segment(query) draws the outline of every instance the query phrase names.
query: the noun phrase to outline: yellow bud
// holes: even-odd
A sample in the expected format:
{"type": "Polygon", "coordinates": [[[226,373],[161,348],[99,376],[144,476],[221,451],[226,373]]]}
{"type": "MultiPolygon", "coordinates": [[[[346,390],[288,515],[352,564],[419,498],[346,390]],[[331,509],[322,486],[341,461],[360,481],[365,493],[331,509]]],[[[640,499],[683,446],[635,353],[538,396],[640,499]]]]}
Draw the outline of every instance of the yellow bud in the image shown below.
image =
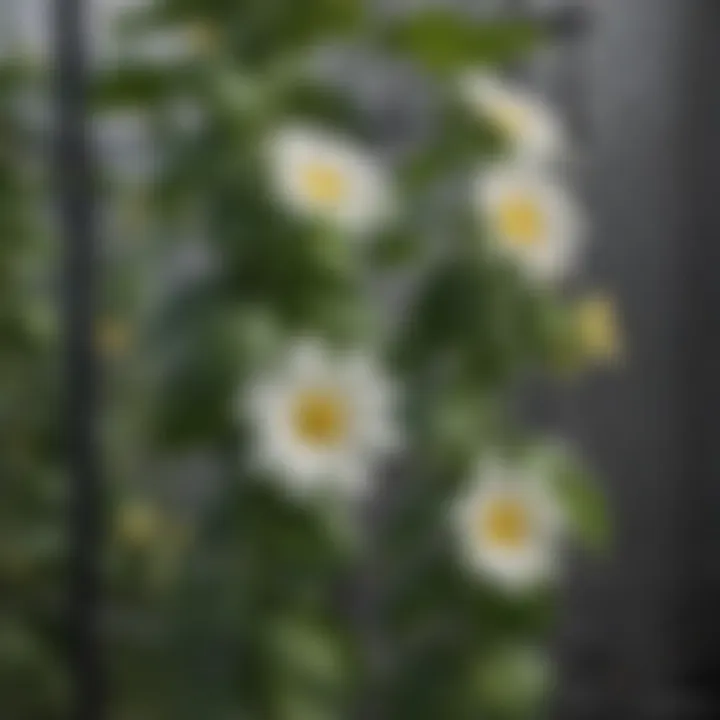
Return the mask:
{"type": "Polygon", "coordinates": [[[131,501],[122,506],[118,512],[117,523],[117,534],[121,540],[135,547],[144,547],[152,543],[159,529],[160,519],[154,506],[148,502],[140,501],[131,501]]]}
{"type": "Polygon", "coordinates": [[[616,362],[623,356],[623,341],[615,306],[611,298],[598,294],[586,298],[580,301],[576,308],[576,320],[581,352],[589,362],[611,363],[616,362]]]}

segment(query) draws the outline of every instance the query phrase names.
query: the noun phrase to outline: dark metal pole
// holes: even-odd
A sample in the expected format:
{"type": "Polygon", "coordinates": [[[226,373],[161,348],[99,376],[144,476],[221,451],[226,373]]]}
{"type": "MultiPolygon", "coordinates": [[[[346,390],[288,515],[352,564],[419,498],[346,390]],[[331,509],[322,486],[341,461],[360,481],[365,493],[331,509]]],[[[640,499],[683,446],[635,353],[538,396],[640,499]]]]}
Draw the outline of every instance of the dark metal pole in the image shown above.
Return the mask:
{"type": "Polygon", "coordinates": [[[55,0],[54,4],[57,129],[56,143],[57,185],[60,224],[65,248],[66,384],[65,423],[70,480],[70,590],[68,614],[69,650],[73,673],[75,708],[73,716],[79,720],[99,720],[103,717],[104,685],[100,640],[100,567],[102,532],[102,493],[96,430],[98,368],[93,348],[93,312],[95,300],[96,233],[92,153],[87,124],[87,89],[88,83],[84,0],[55,0]]]}

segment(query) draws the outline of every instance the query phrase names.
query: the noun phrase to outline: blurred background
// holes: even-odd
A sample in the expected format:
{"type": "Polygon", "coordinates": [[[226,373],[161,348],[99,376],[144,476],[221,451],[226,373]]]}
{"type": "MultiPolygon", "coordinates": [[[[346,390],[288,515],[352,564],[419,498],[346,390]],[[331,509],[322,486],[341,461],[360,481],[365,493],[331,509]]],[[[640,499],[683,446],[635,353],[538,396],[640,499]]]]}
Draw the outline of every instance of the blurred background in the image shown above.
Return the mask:
{"type": "MultiPolygon", "coordinates": [[[[578,558],[563,591],[554,647],[560,670],[552,717],[573,719],[720,718],[720,621],[716,618],[720,589],[718,455],[715,437],[719,350],[713,327],[720,300],[715,274],[720,216],[716,196],[720,181],[720,90],[714,72],[720,65],[720,6],[710,0],[588,0],[571,5],[587,11],[583,25],[513,69],[517,76],[556,102],[566,115],[577,141],[581,181],[592,219],[593,240],[581,282],[610,289],[622,311],[626,348],[623,367],[558,388],[529,382],[518,390],[517,404],[532,423],[575,440],[598,471],[609,500],[615,537],[610,559],[598,563],[578,558]]],[[[163,690],[142,685],[143,663],[153,666],[158,613],[164,613],[163,583],[187,540],[193,514],[213,493],[213,459],[200,453],[167,455],[149,465],[141,450],[135,457],[125,450],[142,444],[145,388],[153,369],[133,351],[133,324],[168,291],[201,276],[208,259],[194,241],[197,229],[180,222],[172,255],[148,243],[153,231],[139,186],[157,162],[152,131],[133,112],[106,115],[96,126],[104,177],[99,193],[103,294],[97,343],[106,364],[102,428],[112,495],[110,568],[115,634],[111,662],[116,686],[133,686],[133,697],[116,717],[137,720],[166,717],[132,710],[163,690]],[[151,536],[162,537],[151,554],[140,552],[151,536]],[[147,474],[152,474],[151,506],[147,504],[147,474]]],[[[13,720],[65,718],[68,700],[61,620],[67,476],[61,464],[57,426],[47,415],[59,414],[61,323],[52,294],[57,291],[60,242],[43,185],[43,159],[48,140],[48,87],[20,93],[22,124],[31,128],[29,139],[3,117],[0,157],[3,188],[3,228],[19,228],[30,240],[11,257],[32,276],[23,296],[3,291],[3,301],[16,307],[21,327],[1,341],[3,401],[22,390],[15,402],[29,409],[26,426],[3,428],[3,466],[15,483],[0,482],[0,716],[13,720]],[[20,618],[43,633],[25,633],[20,618]],[[23,457],[21,443],[30,443],[32,458],[23,457]]],[[[366,105],[389,143],[423,123],[424,91],[405,76],[376,82],[351,60],[339,71],[366,105]]],[[[0,55],[51,63],[51,0],[1,0],[0,5],[0,55]]],[[[116,14],[130,0],[91,0],[89,30],[94,68],[118,63],[129,50],[112,29],[116,14]]],[[[452,0],[454,7],[487,6],[488,13],[550,11],[569,7],[561,0],[452,0]]],[[[173,38],[166,47],[149,48],[164,62],[184,53],[197,38],[173,38]]],[[[376,1],[378,13],[430,4],[414,0],[376,1]]],[[[5,230],[0,255],[10,257],[11,234],[5,230]]],[[[382,288],[392,300],[398,289],[382,288]]]]}

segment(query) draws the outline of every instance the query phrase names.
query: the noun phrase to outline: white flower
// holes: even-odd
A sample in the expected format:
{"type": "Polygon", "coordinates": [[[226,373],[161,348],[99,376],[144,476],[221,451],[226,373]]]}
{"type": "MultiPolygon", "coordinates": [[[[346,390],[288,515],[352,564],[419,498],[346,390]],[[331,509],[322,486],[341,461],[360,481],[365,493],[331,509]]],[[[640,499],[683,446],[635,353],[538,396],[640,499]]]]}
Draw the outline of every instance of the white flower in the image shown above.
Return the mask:
{"type": "Polygon", "coordinates": [[[562,122],[545,101],[529,92],[513,85],[486,71],[471,71],[460,77],[460,92],[467,105],[496,128],[509,142],[516,153],[537,160],[556,160],[567,152],[568,140],[562,122]]]}
{"type": "Polygon", "coordinates": [[[377,457],[397,445],[398,437],[392,416],[395,403],[395,390],[373,361],[365,353],[332,350],[318,341],[300,340],[291,348],[282,362],[257,379],[248,392],[239,396],[239,409],[253,425],[258,460],[262,466],[278,474],[289,490],[301,493],[314,490],[354,494],[364,490],[377,457]]]}
{"type": "Polygon", "coordinates": [[[480,463],[476,469],[469,492],[459,500],[455,509],[456,528],[464,558],[471,569],[482,574],[489,580],[509,590],[519,590],[540,584],[552,578],[555,572],[560,540],[565,523],[559,504],[546,483],[528,466],[515,466],[495,460],[480,463]]]}
{"type": "Polygon", "coordinates": [[[584,219],[579,207],[562,184],[531,167],[508,163],[482,168],[474,183],[473,200],[479,220],[486,228],[491,248],[508,258],[523,270],[527,276],[542,282],[560,281],[576,265],[584,234],[584,219]]]}
{"type": "Polygon", "coordinates": [[[271,182],[280,199],[295,212],[303,216],[326,222],[340,229],[356,234],[370,233],[379,228],[390,216],[393,206],[393,195],[386,172],[377,158],[351,141],[326,130],[302,125],[291,125],[278,130],[271,136],[268,150],[271,182]]]}

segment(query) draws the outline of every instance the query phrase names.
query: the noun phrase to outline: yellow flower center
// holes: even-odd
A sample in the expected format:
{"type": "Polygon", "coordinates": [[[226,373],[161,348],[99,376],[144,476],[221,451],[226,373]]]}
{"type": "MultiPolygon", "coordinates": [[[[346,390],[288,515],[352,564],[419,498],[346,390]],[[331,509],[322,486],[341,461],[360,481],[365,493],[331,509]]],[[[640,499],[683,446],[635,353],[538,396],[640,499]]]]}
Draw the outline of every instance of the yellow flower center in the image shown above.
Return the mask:
{"type": "Polygon", "coordinates": [[[527,249],[542,243],[546,229],[546,220],[543,210],[538,204],[536,199],[528,196],[519,194],[504,199],[500,204],[497,210],[497,226],[502,237],[514,247],[527,249]]]}
{"type": "Polygon", "coordinates": [[[302,392],[295,400],[292,410],[292,425],[298,437],[307,444],[326,447],[336,445],[342,441],[347,436],[350,423],[350,415],[347,400],[335,391],[323,389],[313,389],[302,392]]]}
{"type": "Polygon", "coordinates": [[[482,540],[492,546],[511,550],[520,548],[527,542],[531,531],[531,519],[527,508],[517,500],[508,498],[494,500],[488,507],[484,508],[479,524],[479,530],[482,540]]]}
{"type": "Polygon", "coordinates": [[[329,163],[318,162],[309,164],[303,171],[302,181],[306,194],[313,202],[328,206],[337,206],[348,194],[348,181],[344,173],[337,167],[329,163]]]}

